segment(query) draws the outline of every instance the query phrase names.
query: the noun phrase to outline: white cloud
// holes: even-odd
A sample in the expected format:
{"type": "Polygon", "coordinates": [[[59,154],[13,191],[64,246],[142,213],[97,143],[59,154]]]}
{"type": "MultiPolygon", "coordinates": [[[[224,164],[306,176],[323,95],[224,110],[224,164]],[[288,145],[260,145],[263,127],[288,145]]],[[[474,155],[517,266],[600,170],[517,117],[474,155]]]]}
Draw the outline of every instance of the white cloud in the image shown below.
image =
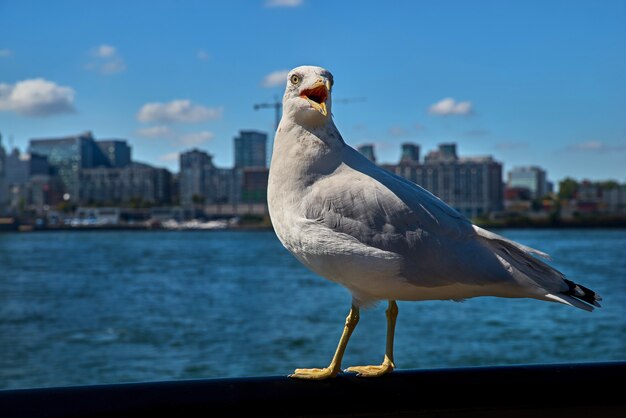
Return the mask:
{"type": "Polygon", "coordinates": [[[126,70],[126,66],[124,62],[121,58],[117,58],[103,63],[100,67],[100,72],[103,74],[108,75],[117,73],[122,72],[126,70]]]}
{"type": "Polygon", "coordinates": [[[221,107],[211,108],[193,104],[190,100],[184,100],[180,99],[165,103],[148,103],[142,106],[137,115],[137,119],[142,122],[174,123],[172,122],[192,123],[218,119],[222,116],[223,110],[221,107]]]}
{"type": "Polygon", "coordinates": [[[570,149],[574,150],[585,151],[590,151],[601,150],[606,148],[606,146],[603,142],[595,140],[591,140],[593,141],[588,141],[571,145],[570,149]]]}
{"type": "Polygon", "coordinates": [[[473,111],[472,103],[469,101],[457,102],[452,98],[445,98],[440,101],[430,106],[428,112],[431,114],[440,116],[461,115],[471,115],[473,111]]]}
{"type": "Polygon", "coordinates": [[[262,82],[262,86],[268,88],[285,85],[286,81],[289,70],[277,70],[265,76],[262,82]]]}
{"type": "Polygon", "coordinates": [[[181,155],[177,152],[172,152],[160,156],[159,159],[161,161],[171,162],[172,161],[178,161],[179,159],[179,155],[181,155]]]}
{"type": "Polygon", "coordinates": [[[107,44],[103,44],[94,48],[91,53],[92,58],[85,67],[86,69],[98,72],[105,75],[109,75],[122,72],[126,70],[126,64],[118,52],[116,47],[107,44]]]}
{"type": "Polygon", "coordinates": [[[184,133],[170,128],[169,126],[160,125],[156,126],[141,128],[136,130],[134,134],[146,138],[164,138],[172,140],[172,145],[183,145],[189,147],[193,147],[207,142],[213,139],[215,135],[211,132],[207,131],[184,133]]]}
{"type": "Polygon", "coordinates": [[[200,131],[202,132],[197,132],[185,134],[180,137],[178,141],[182,144],[190,147],[199,145],[206,142],[210,141],[214,137],[213,133],[206,131],[200,131]]]}
{"type": "Polygon", "coordinates": [[[206,51],[201,49],[197,51],[196,56],[199,60],[204,61],[208,61],[210,58],[210,54],[206,51]]]}
{"type": "Polygon", "coordinates": [[[0,49],[0,58],[4,58],[9,57],[13,55],[13,51],[9,49],[0,49]]]}
{"type": "Polygon", "coordinates": [[[96,56],[102,58],[110,58],[116,56],[117,52],[117,48],[113,46],[105,44],[99,46],[94,49],[94,56],[96,56]]]}
{"type": "Polygon", "coordinates": [[[74,98],[75,92],[72,88],[65,86],[60,86],[53,82],[40,78],[20,81],[13,85],[10,84],[0,83],[0,111],[11,111],[24,116],[48,116],[56,114],[69,113],[74,112],[74,98]]]}
{"type": "Polygon", "coordinates": [[[626,143],[611,144],[603,141],[597,140],[588,141],[572,144],[566,147],[567,151],[582,152],[607,153],[608,152],[621,152],[626,150],[626,143]]]}
{"type": "Polygon", "coordinates": [[[297,7],[302,5],[303,4],[303,0],[266,0],[265,5],[265,7],[297,7]]]}
{"type": "Polygon", "coordinates": [[[148,138],[159,138],[168,137],[172,136],[173,132],[168,126],[159,125],[161,126],[155,126],[137,129],[135,132],[136,135],[148,138]]]}

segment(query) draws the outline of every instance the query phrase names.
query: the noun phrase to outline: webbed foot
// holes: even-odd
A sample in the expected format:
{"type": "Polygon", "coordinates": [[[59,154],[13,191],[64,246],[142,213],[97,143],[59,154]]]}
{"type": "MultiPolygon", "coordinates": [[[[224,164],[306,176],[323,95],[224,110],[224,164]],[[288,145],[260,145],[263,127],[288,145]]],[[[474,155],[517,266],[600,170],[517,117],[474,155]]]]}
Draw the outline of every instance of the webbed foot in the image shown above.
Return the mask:
{"type": "Polygon", "coordinates": [[[356,373],[357,377],[378,377],[388,373],[391,373],[394,369],[394,365],[386,356],[384,362],[380,365],[358,366],[349,367],[343,371],[350,373],[356,373]]]}
{"type": "Polygon", "coordinates": [[[293,374],[289,375],[290,378],[310,380],[322,380],[335,377],[339,373],[340,369],[334,370],[329,367],[324,368],[311,368],[307,369],[301,368],[295,370],[293,374]]]}

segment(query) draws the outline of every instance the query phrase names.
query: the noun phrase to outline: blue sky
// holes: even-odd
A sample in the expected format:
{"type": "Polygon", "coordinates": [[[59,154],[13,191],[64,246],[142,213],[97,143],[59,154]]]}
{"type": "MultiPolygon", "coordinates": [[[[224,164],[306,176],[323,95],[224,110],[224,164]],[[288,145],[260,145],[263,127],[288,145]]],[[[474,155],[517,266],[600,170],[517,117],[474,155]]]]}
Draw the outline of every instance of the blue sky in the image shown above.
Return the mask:
{"type": "Polygon", "coordinates": [[[90,129],[97,138],[125,138],[131,143],[135,159],[178,171],[177,153],[195,147],[210,151],[219,166],[232,165],[232,139],[240,129],[274,130],[272,110],[253,111],[253,104],[271,101],[283,91],[280,73],[303,64],[324,66],[335,75],[334,99],[366,98],[332,106],[336,123],[349,145],[374,143],[380,162],[396,162],[401,142],[419,142],[424,153],[442,142],[457,142],[460,155],[492,155],[503,163],[506,171],[517,165],[537,164],[547,169],[550,178],[626,179],[626,1],[336,1],[294,0],[150,2],[110,0],[106,2],[0,0],[0,127],[6,147],[10,135],[14,144],[24,150],[30,138],[71,135],[90,129]]]}

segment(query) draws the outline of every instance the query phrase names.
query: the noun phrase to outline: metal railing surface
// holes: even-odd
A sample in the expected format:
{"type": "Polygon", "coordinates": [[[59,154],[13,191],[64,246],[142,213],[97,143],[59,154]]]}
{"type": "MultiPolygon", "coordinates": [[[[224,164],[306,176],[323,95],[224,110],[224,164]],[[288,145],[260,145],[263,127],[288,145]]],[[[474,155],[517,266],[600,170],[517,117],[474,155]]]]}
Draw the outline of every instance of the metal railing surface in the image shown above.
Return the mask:
{"type": "Polygon", "coordinates": [[[561,417],[626,417],[626,361],[614,362],[567,364],[482,367],[397,371],[380,378],[368,379],[343,374],[334,379],[322,381],[299,381],[283,376],[175,381],[9,390],[0,391],[0,417],[143,417],[170,416],[174,417],[261,416],[279,417],[283,416],[432,417],[462,416],[499,417],[561,417]]]}

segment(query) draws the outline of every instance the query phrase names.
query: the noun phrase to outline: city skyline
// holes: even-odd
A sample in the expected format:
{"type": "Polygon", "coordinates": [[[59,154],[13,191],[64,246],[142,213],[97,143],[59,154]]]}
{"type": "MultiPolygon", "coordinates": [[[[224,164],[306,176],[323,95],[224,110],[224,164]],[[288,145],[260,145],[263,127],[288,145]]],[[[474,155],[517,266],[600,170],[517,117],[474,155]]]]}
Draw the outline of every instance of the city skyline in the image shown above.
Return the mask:
{"type": "MultiPolygon", "coordinates": [[[[418,152],[425,151],[417,160],[423,162],[430,152],[435,152],[443,145],[450,145],[456,148],[459,144],[453,141],[440,142],[431,148],[424,148],[420,142],[406,141],[399,144],[396,150],[397,159],[388,161],[379,161],[377,144],[366,142],[353,147],[371,160],[370,156],[374,156],[373,162],[381,166],[388,166],[402,163],[406,156],[407,148],[417,148],[418,152]]],[[[507,166],[505,162],[500,160],[493,154],[483,154],[481,155],[469,155],[469,157],[484,157],[493,158],[503,164],[502,179],[503,183],[508,184],[510,173],[518,169],[527,170],[525,169],[539,168],[545,172],[546,179],[558,186],[558,182],[567,178],[572,178],[578,181],[607,181],[612,180],[624,183],[617,177],[594,178],[569,176],[560,178],[556,178],[551,175],[549,167],[540,166],[531,162],[525,165],[507,166]]],[[[219,163],[220,159],[210,148],[210,144],[200,144],[182,149],[178,155],[174,167],[167,166],[161,162],[133,158],[133,162],[150,165],[156,168],[165,169],[174,174],[180,174],[180,156],[190,152],[197,151],[208,154],[217,168],[236,168],[235,151],[230,165],[223,165],[219,163]]],[[[271,137],[268,132],[242,129],[237,134],[232,136],[231,149],[236,149],[235,141],[249,132],[256,134],[266,135],[268,139],[267,147],[271,147],[271,137]]],[[[79,137],[84,135],[96,137],[92,131],[86,131],[78,133],[56,137],[40,138],[30,138],[29,141],[63,140],[67,138],[79,137]]],[[[16,151],[23,156],[29,155],[29,145],[24,150],[17,147],[8,148],[4,135],[0,132],[0,145],[4,146],[6,154],[16,151]]],[[[126,138],[105,139],[98,139],[98,143],[120,142],[127,145],[131,142],[126,138]]],[[[269,161],[265,166],[269,168],[269,161]]],[[[464,155],[468,155],[461,149],[464,155]]]]}
{"type": "Polygon", "coordinates": [[[435,149],[439,143],[456,142],[464,155],[492,155],[506,167],[537,165],[546,168],[552,180],[566,178],[626,181],[626,121],[626,85],[622,74],[626,73],[626,1],[527,2],[521,3],[401,2],[381,8],[380,2],[339,3],[304,0],[181,5],[167,1],[154,2],[148,7],[129,3],[86,4],[70,1],[53,4],[9,1],[0,4],[0,127],[6,147],[10,139],[23,151],[31,138],[68,136],[91,129],[98,138],[125,138],[133,148],[136,159],[177,171],[179,153],[195,147],[211,150],[217,166],[230,167],[234,164],[231,140],[239,130],[259,130],[273,135],[274,115],[270,109],[254,110],[254,104],[271,102],[282,94],[285,70],[305,63],[325,66],[336,76],[334,118],[348,145],[375,144],[379,164],[397,162],[401,142],[416,142],[424,149],[435,149]],[[324,22],[318,31],[301,22],[324,22]]]}
{"type": "MultiPolygon", "coordinates": [[[[31,214],[45,215],[52,208],[67,210],[74,205],[87,205],[144,208],[167,205],[181,205],[157,216],[196,216],[198,205],[202,205],[205,216],[243,214],[252,211],[257,215],[265,213],[269,170],[265,153],[267,134],[257,131],[242,131],[233,140],[235,163],[233,167],[218,167],[213,162],[213,156],[196,148],[180,154],[180,172],[174,177],[170,171],[133,160],[132,149],[125,140],[98,139],[90,132],[63,138],[41,138],[31,140],[29,146],[32,154],[21,155],[16,147],[8,155],[0,145],[0,214],[31,214]]],[[[537,166],[516,167],[508,172],[505,186],[503,164],[490,156],[467,156],[457,153],[457,143],[440,143],[437,149],[428,151],[421,159],[419,144],[402,143],[401,157],[396,164],[381,163],[380,167],[417,184],[439,197],[468,218],[495,219],[508,215],[511,222],[522,213],[544,221],[551,216],[573,219],[584,213],[593,216],[613,216],[622,212],[626,201],[626,185],[613,180],[597,182],[564,179],[560,181],[558,193],[550,194],[553,183],[548,180],[546,171],[537,166]]],[[[376,163],[374,145],[369,144],[357,148],[365,157],[376,163]]]]}

